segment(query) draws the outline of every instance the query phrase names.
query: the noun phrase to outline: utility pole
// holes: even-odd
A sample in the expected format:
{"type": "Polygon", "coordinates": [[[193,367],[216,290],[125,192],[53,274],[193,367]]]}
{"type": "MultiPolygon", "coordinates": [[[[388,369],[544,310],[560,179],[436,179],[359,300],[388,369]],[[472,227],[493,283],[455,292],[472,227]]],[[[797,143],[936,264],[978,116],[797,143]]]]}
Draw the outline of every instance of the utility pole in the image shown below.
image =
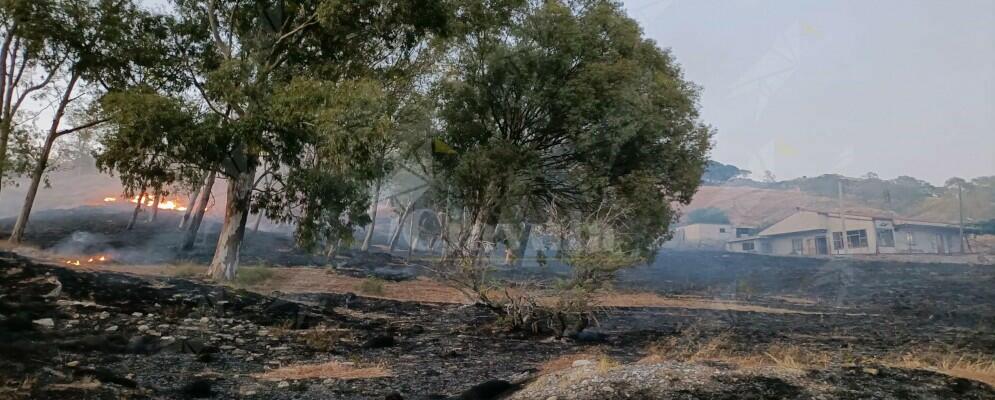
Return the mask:
{"type": "Polygon", "coordinates": [[[841,221],[842,237],[840,250],[846,250],[848,237],[846,226],[846,220],[843,208],[843,179],[841,178],[838,182],[838,208],[839,214],[841,221]]]}
{"type": "Polygon", "coordinates": [[[966,241],[964,235],[964,219],[963,212],[962,189],[962,183],[958,181],[958,193],[959,215],[959,227],[960,249],[961,254],[966,253],[966,249],[965,247],[966,241]]]}

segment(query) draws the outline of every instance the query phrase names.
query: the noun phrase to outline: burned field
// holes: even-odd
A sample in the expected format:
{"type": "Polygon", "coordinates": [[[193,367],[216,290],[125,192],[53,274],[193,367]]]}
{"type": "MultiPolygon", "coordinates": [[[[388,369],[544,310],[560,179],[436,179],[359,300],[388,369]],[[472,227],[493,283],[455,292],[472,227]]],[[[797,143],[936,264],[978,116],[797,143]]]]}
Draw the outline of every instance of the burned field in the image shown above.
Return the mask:
{"type": "MultiPolygon", "coordinates": [[[[282,288],[278,282],[248,290],[189,279],[153,275],[149,264],[147,276],[103,271],[100,264],[88,268],[46,264],[11,253],[2,253],[0,268],[0,398],[270,398],[413,399],[428,398],[605,399],[861,398],[995,399],[991,384],[995,371],[995,267],[979,266],[863,263],[674,251],[661,255],[656,264],[628,270],[619,277],[614,295],[606,296],[597,326],[571,338],[536,337],[506,330],[500,319],[484,307],[449,302],[391,300],[330,291],[312,292],[282,288]]],[[[105,237],[97,247],[78,249],[79,255],[115,254],[115,263],[135,262],[201,261],[196,255],[179,257],[168,250],[168,240],[150,233],[167,231],[168,217],[146,234],[121,234],[113,213],[85,213],[77,219],[60,217],[28,234],[44,252],[54,253],[82,230],[105,237]],[[154,258],[139,260],[140,249],[162,249],[154,258]]],[[[401,264],[400,260],[384,257],[339,262],[340,271],[302,253],[273,251],[289,241],[277,234],[259,235],[246,246],[269,246],[246,251],[268,265],[322,265],[306,269],[275,268],[281,274],[310,272],[309,279],[341,279],[372,263],[401,264]]],[[[563,272],[555,266],[498,274],[508,280],[548,280],[563,272]]],[[[404,280],[391,285],[415,284],[404,280]]]]}

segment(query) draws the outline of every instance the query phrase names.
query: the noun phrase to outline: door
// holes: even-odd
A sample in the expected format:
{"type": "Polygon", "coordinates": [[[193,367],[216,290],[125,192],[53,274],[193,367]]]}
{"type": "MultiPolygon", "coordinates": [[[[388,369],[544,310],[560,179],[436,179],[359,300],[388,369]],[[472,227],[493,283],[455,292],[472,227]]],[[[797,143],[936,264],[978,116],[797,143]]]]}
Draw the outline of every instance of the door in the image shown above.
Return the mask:
{"type": "Polygon", "coordinates": [[[816,237],[815,242],[816,254],[821,255],[827,255],[829,254],[827,238],[823,236],[824,237],[816,237]]]}
{"type": "Polygon", "coordinates": [[[936,237],[937,246],[937,250],[938,254],[944,254],[946,253],[946,249],[944,237],[942,234],[937,234],[936,237]]]}

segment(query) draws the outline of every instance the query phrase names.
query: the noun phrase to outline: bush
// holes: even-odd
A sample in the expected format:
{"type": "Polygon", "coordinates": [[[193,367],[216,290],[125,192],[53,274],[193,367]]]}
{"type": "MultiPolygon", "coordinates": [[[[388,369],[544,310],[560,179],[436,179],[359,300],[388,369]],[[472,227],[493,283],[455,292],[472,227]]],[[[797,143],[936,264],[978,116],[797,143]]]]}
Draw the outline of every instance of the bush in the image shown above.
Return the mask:
{"type": "Polygon", "coordinates": [[[235,280],[235,286],[256,286],[271,281],[274,277],[274,273],[269,267],[244,267],[240,268],[235,280]]]}
{"type": "Polygon", "coordinates": [[[376,277],[371,276],[363,280],[360,284],[357,290],[363,294],[374,295],[383,295],[385,291],[384,288],[384,280],[376,277]]]}

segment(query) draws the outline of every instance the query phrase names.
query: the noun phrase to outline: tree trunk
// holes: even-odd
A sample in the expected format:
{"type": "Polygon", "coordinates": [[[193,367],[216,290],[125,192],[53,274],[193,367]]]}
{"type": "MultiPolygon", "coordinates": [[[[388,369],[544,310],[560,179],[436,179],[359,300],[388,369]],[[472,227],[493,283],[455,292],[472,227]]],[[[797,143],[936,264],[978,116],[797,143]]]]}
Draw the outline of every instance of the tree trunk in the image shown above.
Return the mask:
{"type": "Polygon", "coordinates": [[[32,172],[31,181],[25,197],[24,203],[11,233],[9,240],[10,244],[19,244],[23,238],[24,233],[26,229],[35,198],[45,171],[55,137],[55,129],[57,129],[57,124],[53,123],[53,129],[49,134],[45,142],[37,164],[32,172]]]}
{"type": "Polygon", "coordinates": [[[12,231],[9,241],[12,244],[19,244],[23,238],[38,189],[46,168],[54,142],[60,134],[59,127],[67,106],[72,99],[72,92],[79,78],[79,74],[74,70],[72,73],[55,113],[41,153],[32,175],[32,179],[25,197],[25,202],[12,231]]]}
{"type": "Polygon", "coordinates": [[[526,222],[524,224],[522,232],[519,238],[519,244],[516,250],[515,254],[514,267],[519,267],[522,265],[527,249],[531,233],[533,227],[531,223],[526,222]]]}
{"type": "Polygon", "coordinates": [[[410,261],[414,250],[417,244],[417,239],[414,230],[416,216],[412,215],[409,219],[408,232],[408,248],[407,257],[410,261]]]}
{"type": "Polygon", "coordinates": [[[191,220],[184,237],[184,241],[181,247],[182,250],[187,251],[193,249],[200,226],[204,217],[209,200],[211,196],[212,190],[216,177],[216,171],[211,171],[208,175],[202,191],[201,192],[201,197],[196,205],[196,210],[191,220]]]}
{"type": "Polygon", "coordinates": [[[254,224],[253,231],[255,233],[259,232],[259,227],[262,219],[263,217],[263,213],[261,209],[257,214],[257,217],[254,224]]]}
{"type": "Polygon", "coordinates": [[[381,180],[376,180],[374,199],[372,204],[371,217],[371,223],[367,229],[365,237],[360,250],[364,252],[367,252],[373,236],[376,223],[381,185],[381,180]]]}
{"type": "Polygon", "coordinates": [[[146,190],[144,187],[137,198],[136,205],[134,208],[133,213],[127,226],[125,230],[132,230],[135,225],[138,216],[145,201],[146,194],[146,190]]]}
{"type": "Polygon", "coordinates": [[[182,230],[187,224],[192,214],[195,207],[195,203],[197,200],[201,190],[203,182],[203,178],[198,179],[198,185],[190,195],[187,204],[187,208],[184,212],[184,214],[179,224],[178,229],[182,230]]]}
{"type": "Polygon", "coordinates": [[[225,219],[213,259],[207,274],[213,279],[229,281],[233,280],[237,271],[240,248],[244,237],[253,186],[256,173],[256,167],[253,162],[247,162],[248,166],[233,178],[229,179],[225,219]]]}
{"type": "Polygon", "coordinates": [[[148,217],[147,222],[153,222],[156,220],[161,200],[161,194],[157,193],[154,198],[153,203],[151,207],[151,212],[148,217]]]}
{"type": "Polygon", "coordinates": [[[399,217],[398,224],[395,228],[392,234],[391,239],[389,245],[389,251],[392,252],[394,251],[398,242],[403,224],[410,211],[413,206],[414,200],[411,200],[405,207],[402,211],[402,213],[399,217]]]}
{"type": "Polygon", "coordinates": [[[4,117],[2,121],[0,121],[0,190],[2,190],[3,184],[3,179],[6,169],[6,164],[9,138],[11,129],[11,123],[9,120],[10,117],[4,117]]]}
{"type": "Polygon", "coordinates": [[[342,239],[340,238],[335,241],[334,243],[330,243],[326,252],[326,258],[329,262],[333,263],[337,255],[338,250],[341,246],[342,239]]]}

